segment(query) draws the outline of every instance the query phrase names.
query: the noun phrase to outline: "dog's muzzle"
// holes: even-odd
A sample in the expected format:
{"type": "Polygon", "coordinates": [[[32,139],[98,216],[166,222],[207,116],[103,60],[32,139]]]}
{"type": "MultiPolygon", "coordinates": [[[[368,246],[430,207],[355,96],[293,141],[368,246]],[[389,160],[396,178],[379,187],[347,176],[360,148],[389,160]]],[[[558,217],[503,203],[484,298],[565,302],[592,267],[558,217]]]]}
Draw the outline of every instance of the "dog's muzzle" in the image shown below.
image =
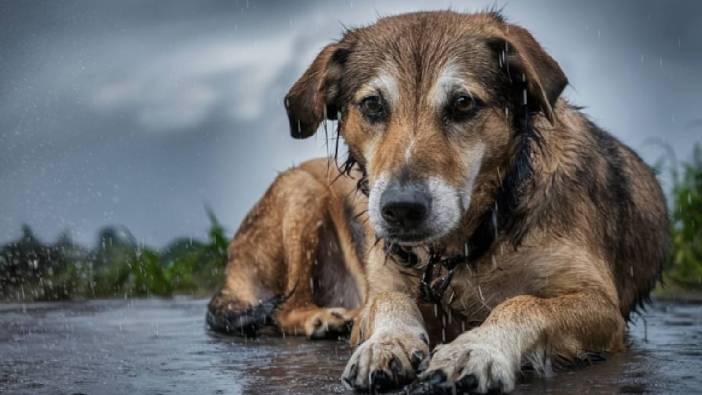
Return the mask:
{"type": "Polygon", "coordinates": [[[423,239],[427,234],[426,223],[430,213],[432,200],[428,189],[423,184],[418,183],[403,185],[396,183],[388,186],[383,193],[380,200],[380,211],[389,237],[402,241],[417,241],[423,239]]]}

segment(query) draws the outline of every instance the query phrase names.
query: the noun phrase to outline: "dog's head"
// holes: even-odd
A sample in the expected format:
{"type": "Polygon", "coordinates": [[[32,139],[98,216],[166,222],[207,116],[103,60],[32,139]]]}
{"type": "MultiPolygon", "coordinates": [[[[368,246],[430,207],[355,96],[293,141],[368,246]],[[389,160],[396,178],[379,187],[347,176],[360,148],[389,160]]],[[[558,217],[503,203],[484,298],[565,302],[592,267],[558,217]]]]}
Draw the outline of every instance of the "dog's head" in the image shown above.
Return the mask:
{"type": "Polygon", "coordinates": [[[555,102],[568,81],[559,66],[539,45],[526,29],[506,23],[497,13],[464,14],[451,12],[425,12],[384,18],[370,26],[348,31],[341,40],[324,48],[308,69],[290,90],[285,101],[293,137],[304,138],[314,134],[322,119],[339,119],[341,133],[348,145],[350,153],[367,171],[369,186],[369,215],[377,235],[402,244],[427,243],[445,236],[458,226],[470,206],[475,187],[485,177],[496,172],[508,161],[522,117],[544,116],[553,122],[555,102]]]}

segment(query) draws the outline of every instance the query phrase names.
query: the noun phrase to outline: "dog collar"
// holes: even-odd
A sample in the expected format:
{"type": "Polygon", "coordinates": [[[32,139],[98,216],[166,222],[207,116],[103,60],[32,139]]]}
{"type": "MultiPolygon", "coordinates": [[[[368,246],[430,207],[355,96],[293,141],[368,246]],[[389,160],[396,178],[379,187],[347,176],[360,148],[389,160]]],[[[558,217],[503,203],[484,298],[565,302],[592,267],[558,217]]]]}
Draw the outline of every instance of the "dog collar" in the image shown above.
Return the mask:
{"type": "MultiPolygon", "coordinates": [[[[479,225],[464,245],[464,253],[449,256],[445,256],[443,251],[431,246],[429,248],[429,257],[420,280],[420,298],[423,302],[439,304],[452,280],[455,271],[462,263],[472,267],[490,248],[497,237],[497,208],[495,204],[492,209],[488,210],[483,216],[479,225]]],[[[386,241],[384,246],[386,254],[393,256],[400,265],[410,268],[418,268],[421,262],[419,256],[411,250],[406,249],[398,244],[386,241]]]]}

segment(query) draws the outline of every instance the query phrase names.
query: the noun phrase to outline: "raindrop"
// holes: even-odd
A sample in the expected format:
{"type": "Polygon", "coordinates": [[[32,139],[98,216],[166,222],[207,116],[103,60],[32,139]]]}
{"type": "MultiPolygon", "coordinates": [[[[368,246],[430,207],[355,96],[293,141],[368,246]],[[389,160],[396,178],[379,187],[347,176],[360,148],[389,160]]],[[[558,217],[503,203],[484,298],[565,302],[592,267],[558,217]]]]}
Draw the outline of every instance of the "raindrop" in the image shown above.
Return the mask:
{"type": "Polygon", "coordinates": [[[483,303],[484,304],[485,304],[485,300],[483,295],[482,290],[480,285],[478,285],[478,289],[479,295],[480,298],[483,303]]]}

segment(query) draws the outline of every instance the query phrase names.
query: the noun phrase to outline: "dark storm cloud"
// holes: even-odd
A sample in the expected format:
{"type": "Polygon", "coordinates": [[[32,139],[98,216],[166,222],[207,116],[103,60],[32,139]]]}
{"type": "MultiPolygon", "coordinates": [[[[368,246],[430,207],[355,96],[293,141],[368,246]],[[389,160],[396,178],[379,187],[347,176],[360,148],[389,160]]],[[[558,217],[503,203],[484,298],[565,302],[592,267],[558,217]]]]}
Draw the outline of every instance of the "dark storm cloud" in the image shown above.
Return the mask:
{"type": "MultiPolygon", "coordinates": [[[[47,239],[64,229],[72,229],[82,241],[91,241],[97,227],[109,223],[123,223],[148,242],[162,243],[176,235],[201,233],[207,225],[202,206],[208,202],[232,230],[277,173],[294,162],[326,153],[322,136],[302,142],[289,139],[281,98],[324,43],[339,37],[342,24],[352,26],[370,23],[379,15],[430,8],[481,9],[493,1],[450,3],[410,1],[382,2],[260,2],[252,1],[95,2],[91,1],[1,2],[0,12],[0,242],[16,236],[22,222],[30,223],[47,239]]],[[[688,154],[692,140],[699,140],[698,96],[702,88],[698,73],[702,65],[701,2],[616,1],[584,2],[566,1],[512,1],[504,11],[510,20],[527,26],[561,63],[573,85],[565,94],[574,102],[585,106],[596,121],[654,161],[662,151],[643,142],[653,138],[669,142],[681,156],[688,154]]]]}

